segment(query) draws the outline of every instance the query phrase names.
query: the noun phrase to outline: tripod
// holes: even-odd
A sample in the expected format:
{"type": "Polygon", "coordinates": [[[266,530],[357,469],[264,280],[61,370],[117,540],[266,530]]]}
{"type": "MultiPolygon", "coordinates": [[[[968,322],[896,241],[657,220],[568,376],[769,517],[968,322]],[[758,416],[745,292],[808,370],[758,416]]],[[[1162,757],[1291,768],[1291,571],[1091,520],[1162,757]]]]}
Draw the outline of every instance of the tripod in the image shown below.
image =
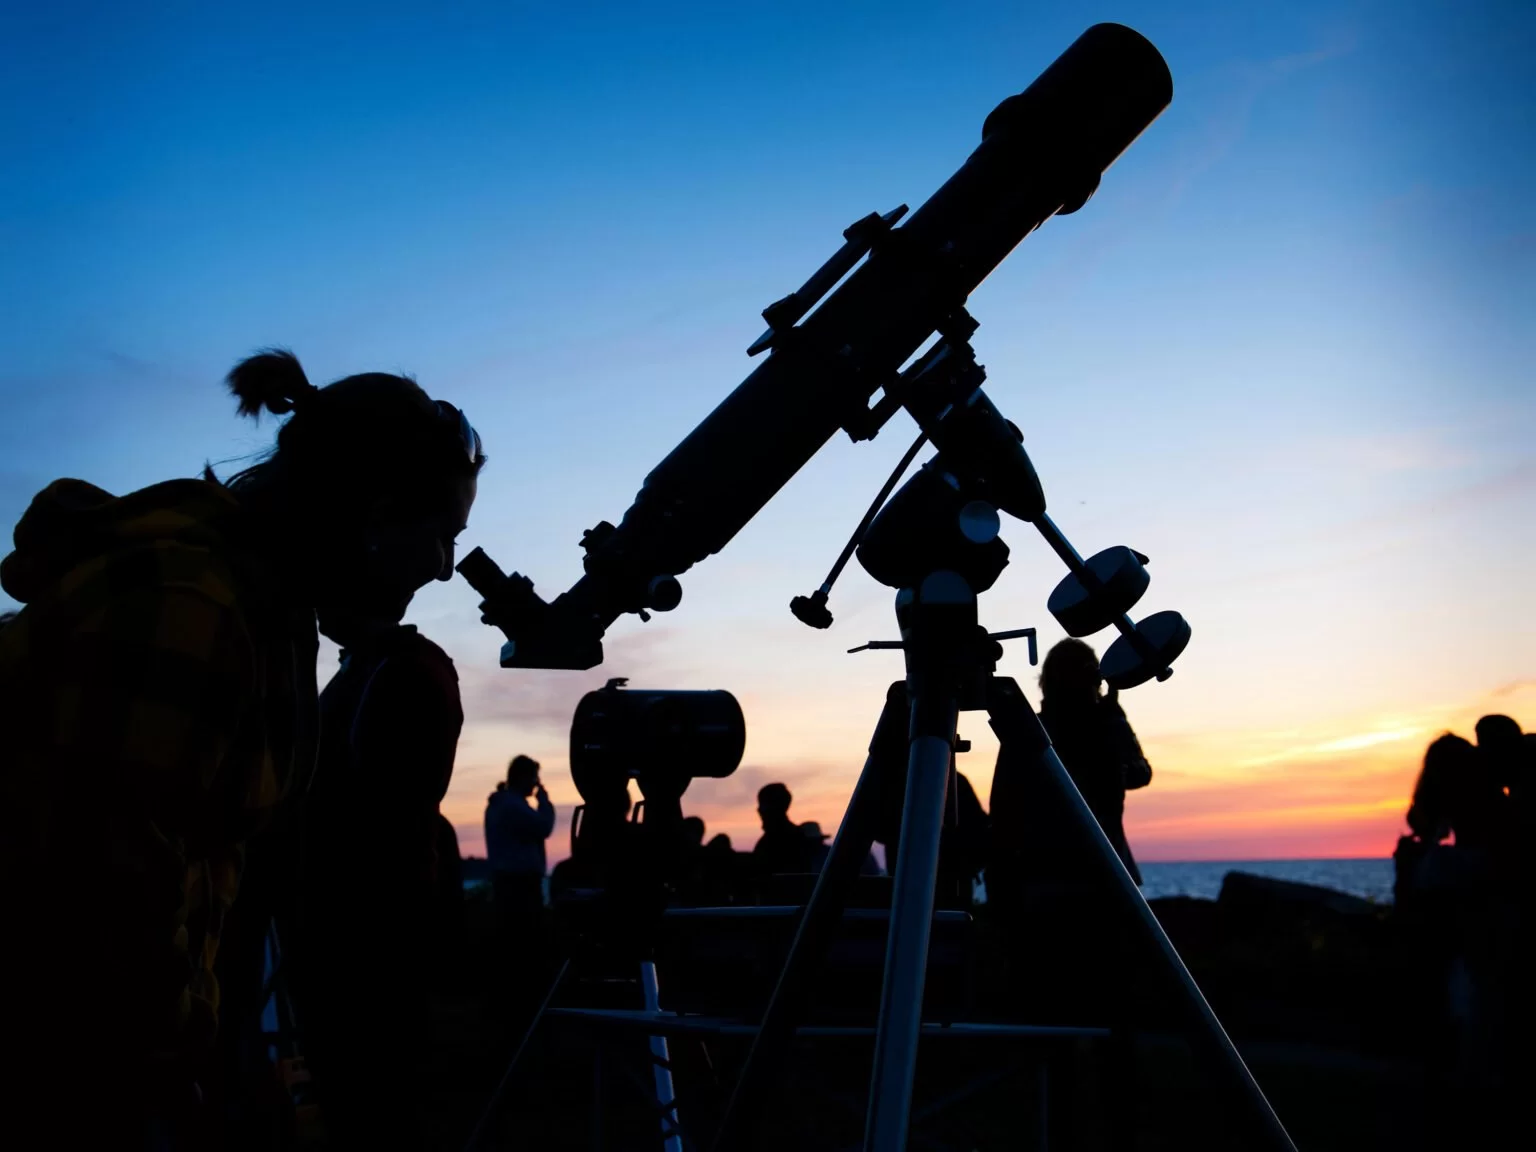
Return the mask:
{"type": "MultiPolygon", "coordinates": [[[[598,867],[606,886],[618,878],[619,893],[587,890],[600,898],[587,919],[585,932],[578,931],[572,950],[549,985],[463,1150],[470,1152],[485,1145],[502,1110],[507,1092],[525,1061],[536,1035],[549,1019],[564,1016],[577,1021],[614,1016],[622,1020],[630,1013],[556,1008],[555,1000],[575,978],[584,960],[598,969],[613,968],[615,957],[637,974],[644,1017],[655,1018],[662,1014],[652,938],[663,904],[662,877],[666,864],[664,844],[675,844],[682,815],[678,801],[682,789],[671,782],[635,805],[630,822],[619,816],[615,826],[611,801],[603,807],[609,819],[594,822],[614,842],[587,849],[602,857],[598,867]],[[624,852],[625,844],[641,849],[633,858],[624,852]],[[643,811],[654,817],[642,823],[643,811]]],[[[644,1036],[650,1068],[650,1083],[640,1087],[649,1097],[663,1152],[684,1152],[668,1034],[650,1029],[644,1036]]],[[[572,856],[577,853],[586,805],[582,804],[573,813],[571,831],[572,856]]],[[[594,1048],[594,1081],[600,1084],[602,1052],[594,1048]]],[[[594,1113],[594,1140],[602,1147],[600,1109],[594,1113]]],[[[618,679],[609,683],[608,691],[625,683],[618,679]]]]}
{"type": "MultiPolygon", "coordinates": [[[[1254,1133],[1251,1146],[1295,1152],[1286,1132],[1085,802],[1016,682],[994,674],[1002,646],[978,624],[978,594],[990,588],[1007,562],[1008,547],[998,538],[998,506],[1032,521],[1073,572],[1051,597],[1050,608],[1072,635],[1086,635],[1112,622],[1123,634],[1101,662],[1104,677],[1119,688],[1166,676],[1190,633],[1177,613],[1159,613],[1133,626],[1123,613],[1146,589],[1145,557],[1120,547],[1083,560],[1044,514],[1044,498],[1016,434],[976,386],[983,375],[963,338],[950,337],[921,363],[905,400],[940,451],[873,520],[858,552],[862,565],[894,589],[901,644],[908,675],[889,692],[868,758],[801,922],[716,1140],[716,1152],[749,1148],[756,1123],[779,1086],[797,1023],[803,1018],[813,977],[823,965],[892,786],[888,748],[906,732],[907,758],[890,920],[864,1140],[865,1152],[902,1152],[907,1141],[944,814],[961,711],[985,710],[1002,747],[998,762],[1034,774],[1056,795],[1092,850],[1094,878],[1113,897],[1116,913],[1169,977],[1189,1040],[1234,1112],[1254,1133]]],[[[815,598],[823,608],[831,577],[815,598]]]]}
{"type": "Polygon", "coordinates": [[[906,720],[910,744],[864,1148],[893,1152],[906,1148],[941,833],[958,712],[984,708],[1003,748],[1049,782],[1096,849],[1097,871],[1133,930],[1155,949],[1179,991],[1179,1004],[1195,1048],[1250,1120],[1259,1146],[1294,1151],[1287,1134],[1080,795],[1016,682],[992,674],[1001,647],[978,626],[976,594],[956,573],[940,570],[897,598],[909,679],[888,695],[871,752],[803,918],[715,1146],[718,1151],[750,1147],[750,1133],[776,1087],[814,974],[824,961],[861,863],[873,840],[884,788],[876,749],[906,720]]]}
{"type": "MultiPolygon", "coordinates": [[[[903,1152],[907,1144],[919,1036],[937,1032],[959,1037],[964,1029],[925,1027],[922,1012],[945,812],[961,711],[985,710],[1002,746],[998,769],[1029,775],[1060,803],[1070,824],[1092,848],[1090,869],[1134,939],[1149,950],[1169,982],[1189,1041],[1224,1095],[1234,1121],[1252,1130],[1244,1146],[1295,1152],[1289,1137],[1081,796],[1016,682],[994,674],[1006,633],[990,635],[978,624],[978,596],[992,587],[1009,560],[1000,532],[1000,510],[1033,524],[1071,571],[1051,595],[1048,608],[1070,636],[1086,636],[1112,625],[1122,634],[1100,660],[1101,677],[1117,690],[1166,677],[1190,638],[1189,627],[1176,612],[1160,612],[1133,624],[1126,614],[1147,588],[1146,557],[1127,548],[1110,548],[1084,560],[1045,514],[1045,498],[1017,431],[979,388],[985,374],[967,341],[976,323],[959,308],[939,327],[944,339],[885,386],[889,402],[878,415],[906,408],[924,432],[903,461],[903,469],[926,439],[939,451],[883,506],[885,491],[817,594],[791,604],[798,618],[820,628],[831,623],[826,594],[857,543],[859,562],[875,579],[895,590],[900,643],[906,662],[906,679],[889,692],[865,766],[799,925],[715,1140],[715,1152],[736,1152],[753,1147],[755,1130],[782,1081],[791,1042],[807,1020],[814,978],[825,967],[860,871],[895,793],[899,767],[904,761],[899,833],[864,1136],[865,1152],[903,1152]]],[[[679,1021],[661,1018],[649,1010],[631,1023],[651,1034],[681,1033],[679,1021]]],[[[623,1025],[622,1013],[587,1014],[623,1025]]],[[[666,1111],[669,1096],[658,1080],[658,1103],[666,1111]]],[[[721,1032],[720,1022],[698,1022],[699,1030],[721,1032]]],[[[665,815],[680,819],[673,795],[665,815]]],[[[647,886],[628,876],[631,892],[647,886]]]]}

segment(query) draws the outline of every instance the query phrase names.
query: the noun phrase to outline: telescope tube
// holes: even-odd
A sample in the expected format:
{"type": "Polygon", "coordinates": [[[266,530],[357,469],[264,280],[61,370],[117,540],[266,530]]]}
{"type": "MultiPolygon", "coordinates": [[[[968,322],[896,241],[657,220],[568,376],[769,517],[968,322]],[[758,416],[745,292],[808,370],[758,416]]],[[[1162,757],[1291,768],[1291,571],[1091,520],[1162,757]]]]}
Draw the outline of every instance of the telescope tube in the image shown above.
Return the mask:
{"type": "Polygon", "coordinates": [[[1101,175],[1172,100],[1172,78],[1154,45],[1128,27],[1105,23],[1088,28],[1028,89],[1005,100],[985,119],[982,143],[953,176],[905,222],[882,238],[865,262],[796,328],[782,334],[768,357],[651,472],[617,528],[589,540],[583,578],[555,602],[525,665],[518,657],[516,638],[502,660],[513,666],[588,667],[604,631],[621,614],[645,609],[658,584],[722,549],[839,429],[867,408],[870,400],[1025,236],[1054,214],[1073,211],[1093,193],[1101,175]],[[548,652],[550,634],[568,637],[570,662],[561,663],[548,652]]]}

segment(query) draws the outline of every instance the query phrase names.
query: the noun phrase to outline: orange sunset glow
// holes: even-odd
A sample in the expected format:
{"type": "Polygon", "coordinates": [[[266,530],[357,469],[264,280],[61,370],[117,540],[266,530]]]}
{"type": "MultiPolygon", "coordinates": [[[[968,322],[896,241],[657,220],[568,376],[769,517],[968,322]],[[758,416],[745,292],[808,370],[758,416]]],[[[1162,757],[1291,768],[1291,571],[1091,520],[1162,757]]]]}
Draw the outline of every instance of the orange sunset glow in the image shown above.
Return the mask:
{"type": "MultiPolygon", "coordinates": [[[[1469,735],[1478,717],[1495,711],[1514,716],[1526,728],[1536,727],[1536,682],[1521,682],[1414,717],[1361,715],[1354,724],[1277,732],[1144,733],[1143,743],[1155,772],[1153,786],[1127,796],[1126,831],[1140,858],[1148,860],[1225,860],[1388,856],[1400,831],[1425,745],[1446,729],[1469,735]]],[[[787,780],[795,794],[795,813],[802,819],[817,819],[826,831],[835,830],[855,774],[842,766],[807,764],[773,774],[746,765],[732,780],[697,782],[686,798],[686,809],[704,818],[711,833],[727,832],[739,847],[750,847],[759,832],[752,805],[756,787],[771,778],[787,780]]],[[[553,857],[566,855],[565,828],[571,806],[580,800],[563,775],[564,749],[548,748],[541,753],[562,820],[550,850],[553,857]]],[[[479,809],[484,799],[460,785],[446,811],[459,828],[463,850],[472,854],[484,853],[479,809]]],[[[960,764],[984,799],[989,789],[996,743],[978,721],[961,727],[975,748],[960,764]]],[[[462,750],[460,776],[494,780],[499,769],[492,750],[502,737],[485,732],[462,750]]]]}

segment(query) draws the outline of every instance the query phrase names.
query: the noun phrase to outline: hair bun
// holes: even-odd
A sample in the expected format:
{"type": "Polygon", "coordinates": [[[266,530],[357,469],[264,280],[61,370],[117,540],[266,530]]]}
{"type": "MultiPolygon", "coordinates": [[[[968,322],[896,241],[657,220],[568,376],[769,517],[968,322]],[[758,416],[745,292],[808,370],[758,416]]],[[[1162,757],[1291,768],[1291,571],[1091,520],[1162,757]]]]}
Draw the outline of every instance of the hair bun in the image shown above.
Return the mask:
{"type": "Polygon", "coordinates": [[[270,348],[239,362],[226,377],[226,383],[231,393],[238,399],[238,414],[258,418],[263,410],[279,416],[293,411],[319,390],[309,382],[296,356],[288,349],[270,348]]]}

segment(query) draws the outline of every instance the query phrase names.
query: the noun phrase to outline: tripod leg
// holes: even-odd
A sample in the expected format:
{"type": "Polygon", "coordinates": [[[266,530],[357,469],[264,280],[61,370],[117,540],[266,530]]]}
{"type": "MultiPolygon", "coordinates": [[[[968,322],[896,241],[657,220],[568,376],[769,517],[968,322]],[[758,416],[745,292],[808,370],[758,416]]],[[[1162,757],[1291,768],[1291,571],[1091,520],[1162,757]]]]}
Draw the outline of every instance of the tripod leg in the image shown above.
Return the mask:
{"type": "Polygon", "coordinates": [[[890,689],[864,767],[812,895],[804,911],[788,956],[740,1076],[714,1145],[715,1152],[725,1152],[750,1147],[759,1116],[781,1082],[784,1065],[797,1023],[802,1019],[812,977],[824,963],[842,919],[848,897],[872,845],[882,797],[886,749],[903,745],[908,713],[905,683],[897,683],[890,689]]]}
{"type": "Polygon", "coordinates": [[[501,1109],[504,1096],[535,1033],[544,1019],[547,1011],[571,970],[571,959],[566,959],[549,988],[534,1017],[525,1032],[464,1148],[464,1152],[473,1152],[485,1137],[501,1109]]]}
{"type": "Polygon", "coordinates": [[[1135,934],[1157,954],[1177,990],[1178,1006],[1188,1022],[1188,1036],[1196,1053],[1222,1088],[1243,1104],[1259,1141],[1256,1147],[1292,1152],[1296,1149],[1248,1068],[1088,807],[1051,744],[1047,733],[1014,680],[997,676],[989,682],[987,703],[992,725],[1003,748],[1013,750],[1048,779],[1092,847],[1095,863],[1135,934]]]}
{"type": "MultiPolygon", "coordinates": [[[[915,1071],[946,794],[950,769],[957,709],[952,696],[947,707],[947,734],[916,734],[912,740],[893,894],[865,1140],[865,1152],[902,1152],[907,1146],[908,1124],[915,1071]]],[[[920,701],[913,699],[914,729],[917,725],[920,701]]]]}
{"type": "MultiPolygon", "coordinates": [[[[661,1120],[664,1152],[683,1152],[679,1118],[668,1041],[665,1035],[649,1036],[648,1041],[652,1064],[654,1089],[661,1120]]],[[[646,960],[641,963],[641,982],[646,1012],[659,1013],[659,992],[654,961],[646,960]]]]}

